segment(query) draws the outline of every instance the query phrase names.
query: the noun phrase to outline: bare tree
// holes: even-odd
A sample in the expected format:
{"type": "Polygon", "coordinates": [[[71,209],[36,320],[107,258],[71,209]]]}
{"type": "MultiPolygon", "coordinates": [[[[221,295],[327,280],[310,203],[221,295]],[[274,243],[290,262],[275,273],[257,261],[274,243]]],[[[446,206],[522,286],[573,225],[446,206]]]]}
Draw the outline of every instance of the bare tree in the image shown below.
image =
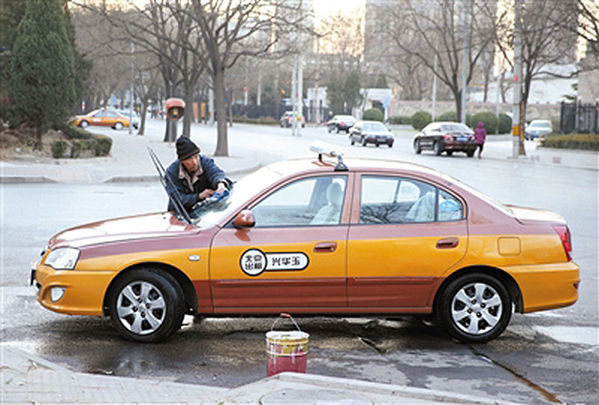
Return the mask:
{"type": "Polygon", "coordinates": [[[393,33],[392,37],[397,47],[407,56],[420,61],[422,65],[434,74],[450,89],[456,104],[457,115],[461,117],[461,94],[465,89],[473,76],[474,69],[484,51],[494,39],[494,32],[489,20],[486,16],[476,12],[480,4],[491,0],[479,0],[473,1],[468,26],[464,26],[460,18],[462,11],[460,5],[466,8],[467,2],[456,0],[433,0],[426,2],[403,0],[395,3],[386,10],[393,18],[393,23],[390,28],[393,33]],[[463,52],[467,52],[466,81],[461,84],[460,75],[463,52]],[[464,49],[464,35],[468,35],[470,39],[468,48],[464,49]],[[435,66],[435,56],[438,62],[435,66]]]}

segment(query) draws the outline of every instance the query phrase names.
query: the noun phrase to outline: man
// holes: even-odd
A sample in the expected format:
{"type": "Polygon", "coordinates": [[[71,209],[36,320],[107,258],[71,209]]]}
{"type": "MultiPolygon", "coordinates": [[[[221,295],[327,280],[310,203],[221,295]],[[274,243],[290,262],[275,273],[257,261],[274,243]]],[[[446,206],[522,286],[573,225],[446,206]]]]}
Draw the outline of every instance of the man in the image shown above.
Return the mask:
{"type": "MultiPolygon", "coordinates": [[[[188,211],[192,209],[193,205],[213,195],[215,192],[222,193],[227,190],[228,182],[223,171],[215,164],[214,160],[208,157],[200,155],[200,148],[187,137],[181,136],[176,140],[176,147],[178,159],[171,164],[166,171],[166,175],[170,180],[168,187],[169,196],[173,191],[173,187],[177,193],[183,205],[188,211]]],[[[168,210],[174,210],[175,208],[171,199],[169,199],[168,210]]]]}

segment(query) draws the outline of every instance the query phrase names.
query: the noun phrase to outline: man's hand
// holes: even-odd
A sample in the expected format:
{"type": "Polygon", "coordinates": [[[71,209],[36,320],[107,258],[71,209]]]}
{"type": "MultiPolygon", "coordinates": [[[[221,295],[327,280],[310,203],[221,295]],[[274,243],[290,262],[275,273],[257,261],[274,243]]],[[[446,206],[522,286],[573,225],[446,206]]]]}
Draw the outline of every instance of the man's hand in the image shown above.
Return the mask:
{"type": "Polygon", "coordinates": [[[228,190],[223,182],[219,182],[217,188],[216,192],[221,194],[225,191],[228,190]]]}
{"type": "Polygon", "coordinates": [[[199,193],[199,196],[200,200],[203,200],[213,195],[214,194],[214,190],[210,189],[206,189],[199,193]]]}

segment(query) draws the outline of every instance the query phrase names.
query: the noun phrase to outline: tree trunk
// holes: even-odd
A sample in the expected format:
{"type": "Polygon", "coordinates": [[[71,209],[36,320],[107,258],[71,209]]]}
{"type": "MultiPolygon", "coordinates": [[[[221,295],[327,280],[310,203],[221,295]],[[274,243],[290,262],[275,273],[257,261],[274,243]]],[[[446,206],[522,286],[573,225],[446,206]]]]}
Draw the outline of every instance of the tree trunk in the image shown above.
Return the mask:
{"type": "Polygon", "coordinates": [[[459,122],[461,121],[461,113],[462,109],[461,102],[461,94],[460,90],[456,87],[451,89],[454,96],[455,101],[456,105],[456,110],[457,116],[456,121],[459,122]]]}
{"type": "Polygon", "coordinates": [[[35,131],[36,137],[36,141],[34,146],[34,150],[39,151],[43,150],[42,149],[43,144],[42,143],[42,139],[44,131],[42,127],[40,126],[41,127],[37,127],[35,131]]]}
{"type": "Polygon", "coordinates": [[[185,111],[183,119],[183,136],[190,138],[191,132],[191,125],[193,118],[193,87],[188,82],[185,87],[185,111]]]}
{"type": "MultiPolygon", "coordinates": [[[[144,135],[145,131],[146,116],[148,108],[148,105],[146,100],[142,104],[142,111],[140,119],[140,124],[138,132],[138,135],[144,135]]],[[[143,99],[147,100],[147,97],[143,99]]]]}
{"type": "Polygon", "coordinates": [[[220,68],[215,71],[213,79],[215,98],[215,104],[217,115],[217,146],[214,155],[217,156],[228,156],[227,118],[225,103],[225,96],[224,69],[220,68]]]}

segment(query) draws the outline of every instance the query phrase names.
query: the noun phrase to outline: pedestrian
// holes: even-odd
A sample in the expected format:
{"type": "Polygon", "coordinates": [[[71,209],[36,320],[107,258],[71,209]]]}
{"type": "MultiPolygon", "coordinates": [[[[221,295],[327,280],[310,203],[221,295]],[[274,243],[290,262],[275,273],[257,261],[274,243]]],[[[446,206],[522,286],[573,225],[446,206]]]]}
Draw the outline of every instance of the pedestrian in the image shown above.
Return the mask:
{"type": "Polygon", "coordinates": [[[481,155],[486,138],[486,132],[485,127],[483,122],[478,122],[477,129],[476,127],[475,134],[475,138],[478,152],[477,155],[480,160],[481,156],[481,155]]]}
{"type": "MultiPolygon", "coordinates": [[[[177,159],[166,169],[166,175],[170,181],[167,184],[169,195],[173,192],[177,193],[184,207],[190,211],[195,204],[211,196],[215,193],[222,193],[229,188],[230,182],[226,177],[224,171],[218,167],[212,158],[200,155],[200,149],[195,143],[185,136],[180,136],[176,142],[177,159]]],[[[175,208],[173,201],[169,198],[168,210],[174,210],[175,208]]]]}

